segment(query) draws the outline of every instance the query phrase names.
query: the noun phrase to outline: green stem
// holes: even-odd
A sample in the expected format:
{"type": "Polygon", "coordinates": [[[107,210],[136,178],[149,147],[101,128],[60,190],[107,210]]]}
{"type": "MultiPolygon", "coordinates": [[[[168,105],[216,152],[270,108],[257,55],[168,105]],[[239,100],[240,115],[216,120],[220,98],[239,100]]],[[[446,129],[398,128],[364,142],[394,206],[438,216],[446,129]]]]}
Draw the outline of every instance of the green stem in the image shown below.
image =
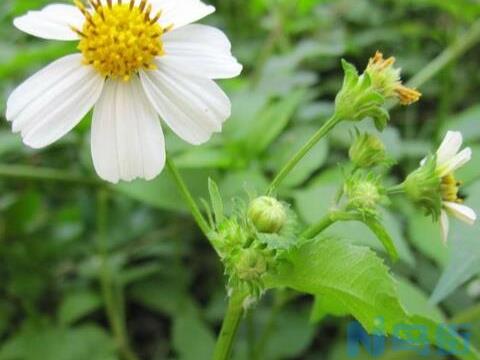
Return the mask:
{"type": "Polygon", "coordinates": [[[452,61],[459,57],[477,43],[480,39],[480,20],[477,20],[471,27],[468,32],[459,37],[459,39],[453,44],[447,48],[436,58],[413,77],[406,85],[410,87],[419,87],[431,79],[447,65],[452,61]]]}
{"type": "Polygon", "coordinates": [[[197,204],[187,186],[180,173],[171,159],[167,159],[167,166],[176,184],[178,189],[181,193],[189,209],[197,224],[206,237],[209,238],[211,230],[207,222],[203,216],[197,204]]]}
{"type": "Polygon", "coordinates": [[[480,304],[477,304],[459,313],[452,317],[449,321],[449,323],[456,324],[462,324],[471,323],[480,319],[480,304]]]}
{"type": "Polygon", "coordinates": [[[100,284],[109,323],[112,329],[113,335],[118,348],[124,360],[139,360],[130,347],[126,328],[125,319],[123,315],[123,293],[120,287],[112,281],[112,278],[108,260],[107,232],[108,212],[108,193],[104,190],[99,190],[97,196],[97,229],[99,256],[101,260],[100,277],[100,284]]]}
{"type": "Polygon", "coordinates": [[[341,210],[335,210],[337,211],[332,211],[323,217],[320,221],[306,229],[301,235],[301,237],[306,239],[310,239],[314,237],[338,221],[361,221],[362,219],[360,215],[341,210]]]}
{"type": "Polygon", "coordinates": [[[54,169],[20,165],[12,165],[0,164],[0,177],[17,178],[28,180],[36,180],[53,181],[92,186],[105,186],[105,183],[99,179],[92,177],[87,177],[70,173],[63,171],[54,169]]]}
{"type": "Polygon", "coordinates": [[[309,151],[326,135],[342,120],[335,115],[328,120],[324,124],[307,142],[284,166],[279,172],[275,178],[272,182],[269,188],[267,193],[270,195],[275,192],[278,187],[289,173],[290,173],[309,151]]]}
{"type": "Polygon", "coordinates": [[[213,360],[225,360],[230,359],[230,355],[232,350],[233,344],[244,310],[243,303],[245,299],[245,294],[234,290],[230,297],[226,314],[224,318],[220,333],[218,337],[214,352],[213,360]]]}
{"type": "Polygon", "coordinates": [[[393,186],[386,190],[388,195],[393,195],[400,194],[404,193],[404,186],[403,184],[404,183],[393,186]]]}

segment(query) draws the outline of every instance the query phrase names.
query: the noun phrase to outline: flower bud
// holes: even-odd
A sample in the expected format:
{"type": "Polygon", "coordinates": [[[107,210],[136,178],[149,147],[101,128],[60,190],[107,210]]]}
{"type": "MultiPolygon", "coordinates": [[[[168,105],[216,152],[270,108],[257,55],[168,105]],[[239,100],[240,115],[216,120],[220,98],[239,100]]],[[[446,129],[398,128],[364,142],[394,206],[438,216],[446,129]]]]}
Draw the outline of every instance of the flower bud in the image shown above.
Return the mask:
{"type": "Polygon", "coordinates": [[[367,212],[372,215],[376,213],[377,207],[383,198],[382,193],[382,188],[380,184],[379,179],[369,174],[365,175],[360,173],[347,180],[345,187],[345,193],[348,198],[347,209],[356,210],[362,212],[367,212]]]}
{"type": "Polygon", "coordinates": [[[408,176],[403,184],[404,191],[411,201],[417,206],[423,209],[436,220],[440,216],[442,200],[441,193],[441,178],[437,175],[436,166],[437,161],[435,156],[429,156],[423,165],[408,176]]]}
{"type": "Polygon", "coordinates": [[[222,257],[228,255],[234,248],[238,247],[242,247],[248,240],[248,236],[247,232],[238,222],[236,218],[231,218],[224,221],[219,225],[218,230],[212,237],[214,243],[216,248],[219,252],[222,257]]]}
{"type": "Polygon", "coordinates": [[[257,230],[262,233],[278,233],[286,223],[287,219],[287,214],[285,209],[281,202],[272,197],[264,196],[254,199],[250,204],[248,210],[248,217],[254,225],[257,230]]]}
{"type": "Polygon", "coordinates": [[[252,248],[242,249],[240,253],[236,256],[235,266],[236,274],[240,280],[245,281],[259,281],[262,275],[266,273],[267,269],[267,261],[262,252],[252,248]]]}
{"type": "Polygon", "coordinates": [[[399,100],[402,105],[409,105],[418,101],[421,96],[421,93],[414,89],[409,88],[403,85],[401,79],[401,69],[393,67],[396,61],[394,57],[384,58],[381,52],[377,51],[375,55],[370,60],[365,72],[369,74],[372,82],[372,86],[387,99],[395,98],[399,100]]]}
{"type": "Polygon", "coordinates": [[[361,135],[357,130],[357,134],[353,143],[349,151],[349,156],[351,160],[357,167],[362,168],[367,168],[387,162],[387,157],[384,144],[378,137],[372,134],[365,133],[361,135]]]}

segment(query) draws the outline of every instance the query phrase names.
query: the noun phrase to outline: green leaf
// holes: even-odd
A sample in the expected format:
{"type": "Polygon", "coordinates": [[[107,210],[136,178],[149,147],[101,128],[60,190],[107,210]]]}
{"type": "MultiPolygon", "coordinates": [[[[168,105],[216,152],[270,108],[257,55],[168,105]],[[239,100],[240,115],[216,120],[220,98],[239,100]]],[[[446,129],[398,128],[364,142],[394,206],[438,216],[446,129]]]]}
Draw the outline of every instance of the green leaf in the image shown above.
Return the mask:
{"type": "Polygon", "coordinates": [[[61,325],[70,325],[84,317],[99,309],[102,303],[101,299],[96,293],[86,290],[69,293],[64,299],[59,308],[58,319],[61,325]]]}
{"type": "Polygon", "coordinates": [[[223,201],[219,190],[217,185],[214,180],[213,181],[210,177],[208,181],[208,186],[210,197],[216,224],[219,224],[223,222],[224,218],[224,212],[223,201]]]}
{"type": "Polygon", "coordinates": [[[263,111],[260,114],[253,125],[246,139],[246,147],[248,152],[253,155],[260,154],[276,139],[288,124],[295,111],[301,102],[305,98],[306,92],[303,90],[299,90],[282,100],[269,106],[263,111]]]}
{"type": "MultiPolygon", "coordinates": [[[[179,201],[181,195],[169,174],[166,171],[152,181],[137,180],[129,183],[123,182],[116,185],[112,185],[113,190],[128,196],[143,203],[157,208],[177,211],[186,213],[187,209],[183,201],[179,201]]],[[[205,197],[205,187],[208,177],[207,171],[191,170],[181,172],[190,190],[196,198],[205,197]]]]}
{"type": "MultiPolygon", "coordinates": [[[[480,228],[478,225],[470,226],[451,218],[451,226],[449,234],[448,246],[451,250],[448,262],[440,279],[432,295],[432,301],[437,302],[441,301],[451,294],[459,287],[476,275],[480,273],[480,248],[479,244],[480,232],[480,228]]],[[[480,209],[480,185],[478,183],[468,189],[470,195],[467,200],[467,204],[471,204],[474,209],[480,209]]]]}
{"type": "Polygon", "coordinates": [[[198,309],[194,307],[187,308],[175,318],[173,328],[173,344],[178,356],[178,360],[189,360],[208,359],[212,358],[215,341],[214,337],[210,329],[200,317],[198,309]]]}
{"type": "Polygon", "coordinates": [[[480,359],[480,355],[475,349],[470,347],[461,337],[452,331],[445,330],[443,341],[437,336],[437,332],[439,324],[438,319],[429,314],[416,314],[408,311],[400,301],[397,283],[391,275],[381,259],[376,256],[370,249],[349,244],[344,241],[330,238],[308,241],[290,252],[280,266],[276,275],[271,275],[267,282],[272,287],[288,287],[301,292],[327,297],[333,301],[337,301],[363,325],[369,333],[376,332],[393,335],[408,341],[422,342],[421,338],[409,338],[408,334],[397,330],[399,326],[424,326],[430,343],[442,347],[446,344],[445,339],[455,345],[455,349],[461,348],[466,350],[460,359],[480,359]],[[379,320],[381,325],[379,329],[379,320]]]}

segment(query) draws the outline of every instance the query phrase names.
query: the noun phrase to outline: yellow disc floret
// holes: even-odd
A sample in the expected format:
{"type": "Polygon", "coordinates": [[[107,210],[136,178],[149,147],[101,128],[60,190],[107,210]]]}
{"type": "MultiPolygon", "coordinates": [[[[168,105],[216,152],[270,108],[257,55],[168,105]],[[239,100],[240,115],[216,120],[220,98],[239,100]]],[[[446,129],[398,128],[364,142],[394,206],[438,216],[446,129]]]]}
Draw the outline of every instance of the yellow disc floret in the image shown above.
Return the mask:
{"type": "Polygon", "coordinates": [[[78,48],[82,51],[85,64],[90,64],[101,74],[106,77],[122,79],[126,81],[140,69],[156,69],[154,58],[164,54],[163,45],[161,37],[168,29],[161,26],[158,22],[161,13],[151,17],[152,6],[146,0],[142,0],[137,6],[135,0],[124,3],[120,0],[115,5],[109,0],[104,5],[98,0],[90,0],[91,9],[86,8],[81,1],[75,0],[76,6],[82,11],[86,20],[82,29],[74,29],[81,37],[78,48]]]}
{"type": "Polygon", "coordinates": [[[452,172],[441,179],[441,190],[442,200],[449,202],[462,203],[463,199],[459,195],[459,189],[462,183],[457,180],[452,172]]]}

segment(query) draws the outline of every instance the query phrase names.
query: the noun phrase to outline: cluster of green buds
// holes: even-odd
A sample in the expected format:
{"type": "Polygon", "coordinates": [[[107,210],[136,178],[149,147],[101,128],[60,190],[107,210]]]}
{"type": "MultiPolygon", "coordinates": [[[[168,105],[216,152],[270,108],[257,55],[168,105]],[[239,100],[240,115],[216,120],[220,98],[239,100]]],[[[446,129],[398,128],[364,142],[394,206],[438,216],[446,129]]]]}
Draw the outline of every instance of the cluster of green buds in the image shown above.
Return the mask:
{"type": "Polygon", "coordinates": [[[272,197],[262,196],[251,200],[247,207],[240,205],[231,217],[222,217],[220,223],[215,224],[215,233],[212,237],[214,244],[224,264],[226,274],[228,278],[228,288],[243,291],[249,294],[249,302],[260,297],[264,290],[264,277],[269,273],[274,272],[282,252],[288,249],[294,242],[295,237],[294,228],[295,218],[285,204],[272,197]]]}
{"type": "Polygon", "coordinates": [[[354,65],[343,60],[342,63],[345,74],[343,85],[341,90],[337,96],[335,102],[337,119],[360,122],[365,118],[369,117],[373,119],[378,130],[384,130],[389,120],[389,113],[384,107],[387,100],[394,99],[398,100],[402,105],[409,105],[419,100],[421,95],[417,90],[408,88],[402,84],[400,76],[401,70],[394,67],[395,59],[391,57],[385,60],[382,53],[377,51],[375,55],[370,60],[364,72],[360,75],[354,65]]]}

